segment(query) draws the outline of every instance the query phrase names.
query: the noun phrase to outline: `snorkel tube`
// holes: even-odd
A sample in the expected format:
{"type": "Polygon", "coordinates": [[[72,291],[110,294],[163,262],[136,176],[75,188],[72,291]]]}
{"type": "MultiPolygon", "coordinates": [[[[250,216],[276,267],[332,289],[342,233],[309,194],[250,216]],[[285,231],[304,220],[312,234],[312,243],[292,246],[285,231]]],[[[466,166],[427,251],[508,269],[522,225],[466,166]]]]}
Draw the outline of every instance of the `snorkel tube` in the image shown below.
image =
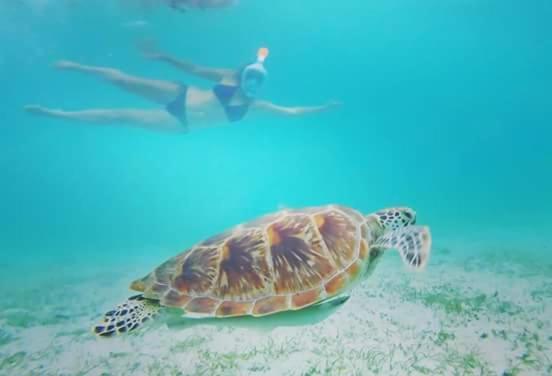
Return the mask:
{"type": "Polygon", "coordinates": [[[264,66],[264,62],[268,56],[269,52],[268,48],[263,47],[258,50],[257,55],[257,61],[253,63],[248,65],[242,70],[240,78],[240,87],[246,96],[250,98],[254,98],[262,85],[267,76],[267,72],[264,66]]]}

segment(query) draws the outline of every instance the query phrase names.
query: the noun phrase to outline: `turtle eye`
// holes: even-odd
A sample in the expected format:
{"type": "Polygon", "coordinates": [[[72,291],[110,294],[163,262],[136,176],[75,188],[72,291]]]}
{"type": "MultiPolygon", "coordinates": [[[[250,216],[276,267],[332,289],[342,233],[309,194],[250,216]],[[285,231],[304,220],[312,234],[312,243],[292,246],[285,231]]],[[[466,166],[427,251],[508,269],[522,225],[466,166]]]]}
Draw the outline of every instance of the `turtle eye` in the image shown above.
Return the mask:
{"type": "Polygon", "coordinates": [[[416,216],[414,212],[413,211],[409,209],[405,209],[402,213],[406,220],[406,224],[409,225],[414,225],[416,222],[416,216]]]}

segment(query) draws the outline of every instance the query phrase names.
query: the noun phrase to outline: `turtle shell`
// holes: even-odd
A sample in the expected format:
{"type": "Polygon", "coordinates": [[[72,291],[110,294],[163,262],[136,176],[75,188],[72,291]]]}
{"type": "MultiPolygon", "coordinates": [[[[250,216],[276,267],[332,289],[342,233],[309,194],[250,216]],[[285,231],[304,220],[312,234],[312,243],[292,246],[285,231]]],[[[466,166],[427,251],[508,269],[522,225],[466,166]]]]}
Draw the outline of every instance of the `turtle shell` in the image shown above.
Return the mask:
{"type": "Polygon", "coordinates": [[[343,291],[359,274],[368,253],[366,218],[352,209],[334,206],[297,210],[284,210],[238,226],[231,230],[208,239],[162,264],[146,277],[134,282],[131,286],[134,290],[143,291],[147,298],[160,300],[161,305],[182,308],[188,316],[207,316],[224,317],[248,315],[261,316],[287,310],[296,310],[309,306],[343,291]]]}

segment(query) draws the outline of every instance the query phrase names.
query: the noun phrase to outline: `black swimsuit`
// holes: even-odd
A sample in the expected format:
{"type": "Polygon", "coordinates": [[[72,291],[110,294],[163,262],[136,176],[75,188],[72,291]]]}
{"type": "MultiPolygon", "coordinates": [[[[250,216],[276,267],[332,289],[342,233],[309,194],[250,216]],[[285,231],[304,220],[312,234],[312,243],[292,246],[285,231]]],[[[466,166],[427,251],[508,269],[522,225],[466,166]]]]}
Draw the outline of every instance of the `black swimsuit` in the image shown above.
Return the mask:
{"type": "Polygon", "coordinates": [[[248,100],[242,104],[238,105],[231,105],[229,104],[231,100],[234,96],[236,92],[240,89],[238,86],[228,85],[219,84],[214,87],[213,91],[215,95],[221,104],[225,111],[227,118],[229,122],[234,122],[239,121],[243,119],[247,113],[251,104],[251,100],[248,100]]]}
{"type": "MultiPolygon", "coordinates": [[[[212,89],[215,96],[216,96],[224,110],[227,118],[229,122],[236,122],[242,120],[247,113],[252,102],[251,100],[246,100],[243,104],[235,105],[230,105],[229,103],[239,89],[239,86],[231,85],[218,84],[212,89]]],[[[177,118],[186,130],[188,128],[186,112],[186,97],[188,89],[188,85],[180,85],[179,92],[175,99],[166,105],[166,109],[170,114],[177,118]]]]}

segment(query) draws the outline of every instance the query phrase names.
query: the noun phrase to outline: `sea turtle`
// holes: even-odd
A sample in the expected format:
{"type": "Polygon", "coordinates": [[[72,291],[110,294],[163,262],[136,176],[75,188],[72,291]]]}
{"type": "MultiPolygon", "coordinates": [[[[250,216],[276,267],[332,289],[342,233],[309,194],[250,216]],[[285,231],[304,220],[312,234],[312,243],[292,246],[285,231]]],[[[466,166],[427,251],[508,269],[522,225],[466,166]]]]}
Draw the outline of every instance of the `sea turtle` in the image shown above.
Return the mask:
{"type": "Polygon", "coordinates": [[[179,308],[185,318],[226,318],[240,316],[266,316],[285,311],[295,311],[311,306],[346,301],[350,290],[356,283],[369,275],[386,249],[397,249],[404,263],[415,269],[421,269],[426,265],[430,251],[431,239],[429,227],[415,226],[416,214],[411,208],[388,208],[366,216],[350,208],[336,205],[281,211],[260,218],[208,239],[173,257],[142,278],[132,282],[131,289],[141,292],[104,315],[103,321],[92,329],[98,336],[109,336],[133,330],[165,307],[179,308]]]}

